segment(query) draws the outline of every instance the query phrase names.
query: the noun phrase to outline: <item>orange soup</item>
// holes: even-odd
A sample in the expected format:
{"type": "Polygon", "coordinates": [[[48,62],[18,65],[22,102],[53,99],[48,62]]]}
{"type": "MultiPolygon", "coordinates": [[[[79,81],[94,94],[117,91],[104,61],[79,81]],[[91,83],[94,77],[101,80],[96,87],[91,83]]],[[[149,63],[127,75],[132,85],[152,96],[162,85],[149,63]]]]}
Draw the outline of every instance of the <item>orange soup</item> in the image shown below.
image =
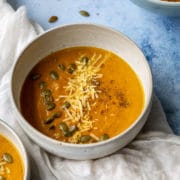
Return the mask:
{"type": "Polygon", "coordinates": [[[18,151],[12,143],[6,138],[2,135],[0,135],[0,146],[1,144],[0,151],[0,180],[23,180],[24,173],[24,169],[23,165],[22,160],[18,151]]]}
{"type": "Polygon", "coordinates": [[[135,73],[127,63],[119,57],[111,52],[103,49],[92,47],[72,47],[51,54],[39,62],[32,70],[29,74],[24,83],[21,94],[21,110],[24,117],[38,130],[50,137],[62,141],[72,143],[90,143],[105,140],[114,136],[124,131],[131,126],[142,111],[144,104],[144,92],[140,81],[135,73]]]}

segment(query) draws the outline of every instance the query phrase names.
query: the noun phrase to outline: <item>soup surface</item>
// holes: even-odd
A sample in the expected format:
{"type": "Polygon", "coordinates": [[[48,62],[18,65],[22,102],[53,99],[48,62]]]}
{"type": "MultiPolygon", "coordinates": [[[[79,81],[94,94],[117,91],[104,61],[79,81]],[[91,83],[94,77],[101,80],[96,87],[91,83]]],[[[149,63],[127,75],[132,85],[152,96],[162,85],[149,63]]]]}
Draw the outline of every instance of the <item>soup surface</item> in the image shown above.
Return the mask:
{"type": "Polygon", "coordinates": [[[48,136],[61,141],[73,143],[90,143],[108,139],[126,130],[136,119],[142,111],[144,104],[144,93],[140,82],[136,74],[126,62],[116,55],[106,50],[93,47],[72,47],[51,54],[38,63],[32,70],[26,79],[23,86],[21,94],[21,111],[25,118],[37,129],[48,136]]]}
{"type": "Polygon", "coordinates": [[[0,180],[23,180],[24,172],[22,160],[18,151],[12,143],[6,138],[2,135],[0,133],[0,146],[1,144],[0,151],[0,180]]]}

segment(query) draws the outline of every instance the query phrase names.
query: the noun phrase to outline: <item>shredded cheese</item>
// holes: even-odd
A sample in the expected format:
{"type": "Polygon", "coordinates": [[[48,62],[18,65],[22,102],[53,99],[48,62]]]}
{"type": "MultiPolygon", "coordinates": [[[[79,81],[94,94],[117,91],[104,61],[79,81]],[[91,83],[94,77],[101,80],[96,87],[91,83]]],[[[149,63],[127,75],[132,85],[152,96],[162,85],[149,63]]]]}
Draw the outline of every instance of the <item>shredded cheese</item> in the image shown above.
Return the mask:
{"type": "Polygon", "coordinates": [[[7,162],[3,161],[3,159],[1,159],[0,162],[0,175],[9,174],[10,173],[10,169],[7,167],[6,166],[7,162]]]}
{"type": "MultiPolygon", "coordinates": [[[[94,54],[93,55],[89,60],[87,64],[85,64],[82,60],[83,56],[82,56],[76,61],[75,62],[76,66],[76,70],[73,72],[72,76],[73,77],[68,79],[68,81],[67,86],[64,86],[65,91],[68,95],[61,95],[60,98],[64,98],[64,102],[68,102],[72,105],[69,109],[65,108],[65,118],[63,121],[71,120],[72,122],[77,124],[79,130],[70,138],[69,137],[69,141],[73,143],[77,143],[83,132],[87,131],[93,128],[93,121],[90,117],[90,113],[91,107],[90,100],[94,100],[98,98],[98,94],[102,91],[97,90],[98,82],[99,84],[98,79],[102,78],[104,74],[100,74],[101,67],[104,63],[106,59],[102,59],[102,54],[98,55],[94,54]]],[[[92,106],[93,106],[97,103],[93,103],[92,106]]]]}
{"type": "Polygon", "coordinates": [[[91,133],[90,134],[90,135],[94,140],[99,141],[99,136],[98,138],[95,134],[91,133]]]}

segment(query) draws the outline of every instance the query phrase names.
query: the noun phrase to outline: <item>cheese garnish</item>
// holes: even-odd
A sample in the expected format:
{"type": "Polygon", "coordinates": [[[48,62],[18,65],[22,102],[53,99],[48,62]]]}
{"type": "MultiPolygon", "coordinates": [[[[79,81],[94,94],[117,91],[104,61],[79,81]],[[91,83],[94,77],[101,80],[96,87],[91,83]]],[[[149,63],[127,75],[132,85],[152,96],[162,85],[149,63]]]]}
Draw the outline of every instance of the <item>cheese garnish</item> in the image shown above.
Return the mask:
{"type": "MultiPolygon", "coordinates": [[[[71,106],[70,108],[64,108],[65,114],[65,119],[62,121],[66,121],[71,120],[73,124],[74,123],[77,124],[78,130],[69,140],[72,143],[77,143],[79,139],[84,131],[87,131],[93,128],[93,121],[90,116],[91,106],[90,100],[94,100],[98,98],[101,91],[97,89],[99,81],[97,80],[103,77],[103,74],[98,73],[101,69],[101,68],[105,61],[105,59],[101,60],[102,58],[102,54],[98,55],[94,54],[89,60],[87,64],[85,64],[81,59],[85,56],[81,56],[76,62],[75,60],[76,69],[73,73],[71,78],[68,79],[68,81],[67,86],[64,86],[65,91],[68,95],[62,95],[59,97],[64,98],[64,102],[68,102],[72,105],[71,106]]],[[[91,105],[94,105],[94,101],[93,104],[91,105]]]]}
{"type": "Polygon", "coordinates": [[[7,162],[6,162],[2,160],[0,160],[0,175],[9,174],[10,173],[10,169],[7,167],[6,166],[7,162]]]}

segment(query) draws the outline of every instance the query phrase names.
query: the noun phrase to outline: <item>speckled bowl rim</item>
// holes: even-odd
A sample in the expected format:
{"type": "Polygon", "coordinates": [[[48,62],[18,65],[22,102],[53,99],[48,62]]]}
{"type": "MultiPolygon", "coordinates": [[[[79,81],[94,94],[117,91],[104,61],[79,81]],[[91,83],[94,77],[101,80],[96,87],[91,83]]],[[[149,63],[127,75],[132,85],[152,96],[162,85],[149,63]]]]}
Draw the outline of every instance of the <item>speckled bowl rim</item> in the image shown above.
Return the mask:
{"type": "Polygon", "coordinates": [[[13,66],[13,68],[11,76],[11,93],[10,95],[11,101],[17,114],[22,118],[27,126],[31,128],[34,132],[35,133],[42,138],[48,140],[46,141],[51,142],[55,144],[59,144],[62,146],[68,147],[81,148],[81,147],[86,148],[95,147],[100,146],[104,144],[108,144],[111,141],[113,141],[123,136],[134,128],[143,117],[146,113],[148,111],[148,107],[151,106],[152,102],[153,90],[153,82],[152,75],[149,64],[148,63],[142,51],[137,45],[135,42],[125,35],[119,31],[118,31],[113,28],[99,24],[91,23],[76,23],[72,24],[65,24],[48,30],[39,35],[34,39],[27,45],[25,47],[17,58],[17,60],[13,66]],[[149,78],[150,78],[149,85],[150,96],[149,97],[147,100],[146,106],[143,109],[140,115],[136,119],[126,130],[111,138],[105,141],[98,142],[94,143],[86,144],[78,144],[68,143],[60,141],[53,139],[42,133],[31,125],[23,116],[19,109],[18,109],[14,99],[13,84],[13,76],[17,66],[19,62],[18,60],[22,55],[37,39],[41,38],[46,34],[52,31],[57,30],[60,28],[62,28],[61,29],[66,27],[77,26],[77,25],[81,26],[82,25],[88,25],[93,26],[98,28],[102,28],[112,32],[118,35],[119,36],[121,36],[129,42],[129,43],[137,48],[141,54],[143,58],[144,63],[147,69],[149,78]]]}
{"type": "Polygon", "coordinates": [[[1,132],[0,133],[1,134],[11,142],[16,148],[17,150],[18,148],[18,151],[22,159],[24,168],[24,180],[29,180],[30,174],[30,169],[29,158],[25,147],[22,141],[13,128],[8,125],[7,123],[0,119],[0,124],[7,129],[7,131],[11,133],[16,139],[19,143],[21,147],[19,149],[19,147],[17,147],[17,145],[13,142],[1,132]],[[22,148],[23,153],[25,158],[24,159],[20,153],[20,149],[21,148],[22,148]]]}
{"type": "Polygon", "coordinates": [[[172,2],[157,0],[143,0],[153,4],[165,6],[170,7],[179,7],[180,6],[180,2],[172,2]]]}

